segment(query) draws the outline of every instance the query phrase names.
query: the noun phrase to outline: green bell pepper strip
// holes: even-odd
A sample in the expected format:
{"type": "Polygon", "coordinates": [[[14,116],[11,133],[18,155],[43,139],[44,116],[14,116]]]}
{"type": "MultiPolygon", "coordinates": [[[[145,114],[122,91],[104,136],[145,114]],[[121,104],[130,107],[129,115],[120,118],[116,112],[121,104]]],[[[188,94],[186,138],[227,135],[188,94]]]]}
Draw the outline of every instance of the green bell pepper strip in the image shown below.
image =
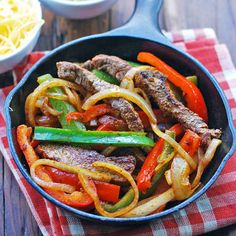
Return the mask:
{"type": "MultiPolygon", "coordinates": [[[[92,72],[94,74],[99,78],[107,82],[112,84],[119,85],[120,83],[117,79],[106,72],[96,69],[93,69],[92,72]]],[[[129,64],[133,67],[137,67],[143,65],[141,64],[136,62],[128,61],[129,64]]]]}
{"type": "Polygon", "coordinates": [[[99,78],[109,83],[113,84],[118,85],[120,84],[118,80],[114,77],[107,73],[106,72],[95,69],[93,69],[92,72],[94,74],[99,78]]]}
{"type": "Polygon", "coordinates": [[[39,127],[35,127],[34,138],[35,140],[44,141],[60,142],[80,144],[96,144],[109,145],[129,147],[142,146],[150,146],[150,147],[154,146],[153,140],[145,136],[145,133],[141,132],[123,132],[101,131],[86,131],[75,129],[64,129],[47,127],[43,127],[37,126],[39,127]]]}
{"type": "MultiPolygon", "coordinates": [[[[68,102],[53,98],[49,98],[50,103],[54,109],[60,112],[62,112],[58,117],[60,123],[63,128],[68,129],[75,129],[86,130],[86,128],[84,124],[80,122],[76,121],[71,121],[69,124],[66,120],[66,116],[68,113],[76,111],[76,109],[69,103],[68,102]]],[[[41,76],[37,78],[37,80],[39,84],[40,84],[48,80],[54,79],[53,78],[50,74],[46,74],[41,76]]],[[[49,89],[48,92],[55,93],[59,95],[64,94],[64,90],[58,87],[54,87],[49,89]]]]}
{"type": "Polygon", "coordinates": [[[113,213],[111,212],[116,212],[118,210],[128,206],[133,201],[134,197],[134,193],[133,189],[130,189],[119,201],[115,204],[114,205],[110,204],[107,203],[103,204],[103,208],[107,211],[113,213]]]}
{"type": "MultiPolygon", "coordinates": [[[[167,142],[165,140],[163,150],[158,159],[158,161],[163,161],[168,158],[168,157],[174,150],[172,146],[167,142]]],[[[176,137],[176,136],[175,132],[168,130],[166,130],[165,133],[173,139],[177,138],[176,137]]]]}
{"type": "MultiPolygon", "coordinates": [[[[142,199],[150,197],[155,191],[157,189],[158,185],[158,183],[163,176],[168,167],[168,164],[170,163],[166,163],[159,171],[155,173],[152,179],[151,183],[151,187],[144,193],[140,191],[139,194],[139,198],[142,199]]],[[[163,150],[158,159],[159,161],[163,161],[169,157],[174,151],[173,147],[167,142],[165,140],[163,150]]],[[[173,132],[168,130],[167,129],[165,133],[171,137],[171,138],[175,139],[175,132],[173,132]]]]}

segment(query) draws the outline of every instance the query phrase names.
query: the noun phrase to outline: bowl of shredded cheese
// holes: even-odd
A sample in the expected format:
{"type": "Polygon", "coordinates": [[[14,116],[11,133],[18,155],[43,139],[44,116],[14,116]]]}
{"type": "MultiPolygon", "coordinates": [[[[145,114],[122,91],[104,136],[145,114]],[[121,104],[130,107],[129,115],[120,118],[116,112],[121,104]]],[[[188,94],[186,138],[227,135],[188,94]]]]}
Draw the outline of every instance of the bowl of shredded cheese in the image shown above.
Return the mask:
{"type": "Polygon", "coordinates": [[[44,21],[42,19],[42,12],[40,4],[38,0],[0,0],[0,73],[3,73],[7,71],[12,69],[16,65],[28,54],[32,51],[37,42],[40,32],[41,27],[44,21]]]}
{"type": "Polygon", "coordinates": [[[48,9],[54,12],[59,15],[63,16],[70,19],[85,19],[94,17],[99,15],[103,13],[113,6],[113,4],[118,0],[40,0],[48,9]]]}

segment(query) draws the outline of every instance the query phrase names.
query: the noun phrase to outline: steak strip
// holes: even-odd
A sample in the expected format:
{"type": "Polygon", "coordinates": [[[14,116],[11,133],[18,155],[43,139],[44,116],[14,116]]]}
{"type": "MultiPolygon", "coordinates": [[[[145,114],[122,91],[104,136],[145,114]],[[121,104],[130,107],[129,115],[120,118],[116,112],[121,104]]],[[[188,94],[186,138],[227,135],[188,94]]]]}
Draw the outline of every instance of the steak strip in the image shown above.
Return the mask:
{"type": "MultiPolygon", "coordinates": [[[[58,62],[57,65],[59,78],[74,81],[78,84],[82,86],[88,91],[92,93],[95,93],[103,90],[108,89],[116,88],[117,86],[109,83],[98,78],[92,73],[76,64],[68,62],[58,62]]],[[[126,100],[122,98],[112,98],[108,100],[110,104],[115,110],[119,111],[120,116],[127,122],[128,128],[132,131],[143,131],[143,125],[137,113],[134,109],[132,105],[126,100]]]]}
{"type": "Polygon", "coordinates": [[[92,59],[89,64],[89,61],[88,61],[84,64],[88,69],[89,67],[88,66],[90,63],[90,67],[93,67],[99,70],[105,71],[106,72],[116,78],[120,81],[124,78],[125,74],[133,67],[131,66],[130,66],[128,62],[118,57],[114,56],[110,56],[102,54],[99,54],[92,58],[92,59]]]}
{"type": "MultiPolygon", "coordinates": [[[[46,144],[41,144],[37,146],[36,151],[42,158],[50,159],[73,166],[77,166],[83,168],[94,171],[99,170],[93,167],[93,163],[97,161],[101,161],[109,163],[114,164],[126,170],[131,174],[135,170],[136,161],[135,157],[131,156],[109,157],[105,157],[104,155],[100,154],[96,151],[83,149],[79,147],[70,145],[60,144],[48,144],[44,143],[46,144]]],[[[127,181],[121,176],[117,174],[112,174],[112,181],[121,184],[127,181]]]]}
{"type": "Polygon", "coordinates": [[[181,123],[185,129],[189,129],[200,135],[202,138],[202,142],[206,144],[210,138],[219,138],[221,134],[221,130],[217,129],[209,129],[207,125],[203,120],[203,119],[183,105],[182,103],[178,101],[172,93],[166,81],[166,77],[157,70],[153,71],[146,70],[148,71],[144,71],[138,72],[135,76],[134,81],[136,86],[142,88],[146,92],[148,96],[152,97],[159,106],[162,111],[166,114],[171,116],[181,123]]]}
{"type": "MultiPolygon", "coordinates": [[[[210,138],[219,138],[221,134],[221,130],[217,129],[209,129],[206,123],[195,113],[190,110],[181,103],[175,97],[172,93],[167,83],[165,83],[166,78],[163,74],[156,70],[154,71],[145,71],[137,73],[135,77],[135,85],[143,89],[150,98],[151,96],[159,106],[162,111],[166,114],[174,118],[183,125],[184,129],[190,129],[198,134],[203,138],[202,142],[206,144],[210,138]]],[[[90,62],[91,66],[104,71],[115,77],[121,81],[122,79],[131,67],[128,62],[119,58],[115,56],[111,56],[102,54],[99,54],[93,58],[90,62]]]]}

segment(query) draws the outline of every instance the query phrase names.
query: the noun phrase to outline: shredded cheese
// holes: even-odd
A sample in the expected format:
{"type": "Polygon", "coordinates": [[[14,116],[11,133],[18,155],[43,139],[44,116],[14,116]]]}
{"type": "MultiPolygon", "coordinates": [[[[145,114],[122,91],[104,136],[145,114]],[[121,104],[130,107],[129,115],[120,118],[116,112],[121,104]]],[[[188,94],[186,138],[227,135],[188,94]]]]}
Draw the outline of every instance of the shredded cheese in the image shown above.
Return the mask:
{"type": "Polygon", "coordinates": [[[37,1],[29,0],[0,0],[0,57],[10,54],[14,52],[19,48],[25,46],[39,28],[45,22],[41,19],[40,12],[41,12],[40,5],[37,1]]]}

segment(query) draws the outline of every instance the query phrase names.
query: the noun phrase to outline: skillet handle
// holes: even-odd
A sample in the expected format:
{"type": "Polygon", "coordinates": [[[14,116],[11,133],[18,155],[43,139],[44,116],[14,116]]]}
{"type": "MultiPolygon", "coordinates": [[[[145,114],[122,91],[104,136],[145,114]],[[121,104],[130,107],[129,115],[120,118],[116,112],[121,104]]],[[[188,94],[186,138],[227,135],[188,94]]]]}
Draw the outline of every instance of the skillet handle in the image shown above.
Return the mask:
{"type": "Polygon", "coordinates": [[[114,36],[128,36],[139,37],[148,39],[161,43],[169,45],[171,44],[167,38],[162,34],[159,24],[158,20],[161,7],[163,3],[163,0],[136,0],[135,10],[134,11],[131,17],[128,22],[124,25],[120,27],[109,32],[108,33],[109,35],[114,36]]]}

